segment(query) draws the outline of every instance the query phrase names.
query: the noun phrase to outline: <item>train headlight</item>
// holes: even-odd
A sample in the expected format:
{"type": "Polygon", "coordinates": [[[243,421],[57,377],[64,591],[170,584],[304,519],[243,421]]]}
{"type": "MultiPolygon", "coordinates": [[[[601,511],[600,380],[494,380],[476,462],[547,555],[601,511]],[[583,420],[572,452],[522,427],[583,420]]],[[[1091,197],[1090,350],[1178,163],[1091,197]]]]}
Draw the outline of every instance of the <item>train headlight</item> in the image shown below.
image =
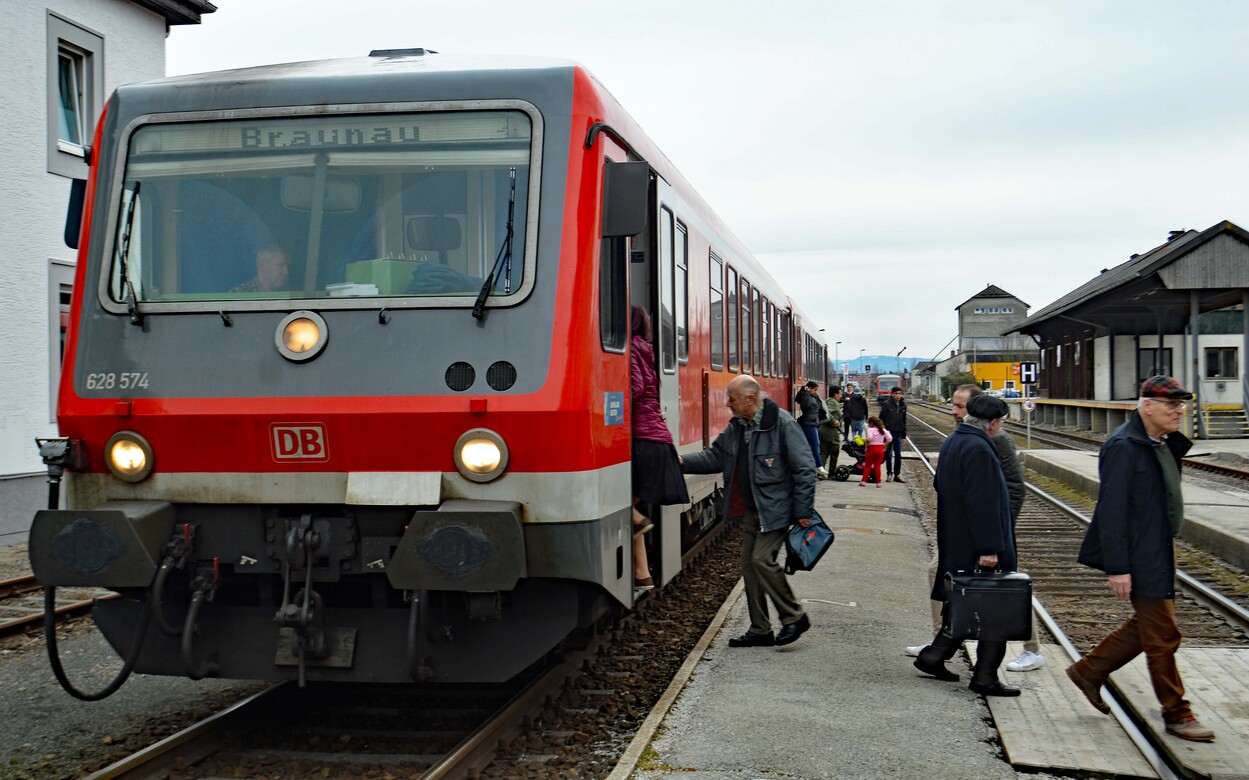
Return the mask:
{"type": "Polygon", "coordinates": [[[319,354],[325,346],[328,336],[328,331],[324,319],[314,312],[304,310],[293,312],[285,316],[280,322],[275,335],[276,346],[281,355],[291,361],[300,362],[309,360],[319,354]]]}
{"type": "Polygon", "coordinates": [[[454,458],[457,469],[465,478],[477,482],[488,482],[500,476],[506,468],[508,460],[508,449],[501,435],[487,429],[478,428],[467,431],[460,437],[455,446],[454,458]]]}
{"type": "Polygon", "coordinates": [[[153,456],[151,446],[144,437],[132,431],[122,431],[113,435],[106,444],[105,459],[109,469],[116,478],[129,482],[138,482],[144,479],[151,473],[153,465],[153,456]]]}

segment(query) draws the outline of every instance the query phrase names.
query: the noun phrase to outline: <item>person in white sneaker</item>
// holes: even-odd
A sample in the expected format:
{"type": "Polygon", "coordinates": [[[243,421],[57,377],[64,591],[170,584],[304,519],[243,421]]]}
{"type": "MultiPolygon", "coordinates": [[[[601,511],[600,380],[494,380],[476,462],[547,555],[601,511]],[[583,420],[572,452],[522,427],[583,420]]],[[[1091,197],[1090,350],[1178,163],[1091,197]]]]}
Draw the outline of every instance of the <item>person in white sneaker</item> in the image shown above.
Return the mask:
{"type": "MultiPolygon", "coordinates": [[[[1013,538],[1026,494],[1025,482],[1014,442],[1003,430],[992,439],[1008,488],[1013,538]]],[[[1014,672],[1025,672],[1043,668],[1045,661],[1040,649],[1034,617],[1031,637],[1024,643],[1023,652],[1007,665],[1006,670],[1014,672]]],[[[977,385],[967,384],[958,387],[952,395],[952,414],[956,423],[961,423],[967,414],[967,404],[971,398],[983,394],[983,389],[977,385]]],[[[941,602],[931,601],[934,631],[940,630],[940,618],[941,602]]],[[[929,585],[931,590],[936,578],[937,562],[935,556],[929,567],[929,585]]],[[[917,657],[924,646],[907,646],[906,651],[907,656],[917,657]]]]}

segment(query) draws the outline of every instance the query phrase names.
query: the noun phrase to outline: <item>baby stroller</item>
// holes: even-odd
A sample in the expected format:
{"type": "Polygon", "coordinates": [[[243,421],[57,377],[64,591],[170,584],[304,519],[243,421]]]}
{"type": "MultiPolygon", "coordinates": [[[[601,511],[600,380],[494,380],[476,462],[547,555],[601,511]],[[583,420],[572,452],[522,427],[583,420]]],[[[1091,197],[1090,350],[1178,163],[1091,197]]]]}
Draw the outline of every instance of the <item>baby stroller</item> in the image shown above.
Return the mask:
{"type": "MultiPolygon", "coordinates": [[[[839,465],[833,474],[838,481],[846,481],[853,475],[862,478],[865,463],[866,451],[866,444],[861,436],[856,436],[852,439],[846,440],[841,447],[842,452],[854,459],[853,466],[839,465]]],[[[869,473],[868,482],[874,482],[869,473]]]]}

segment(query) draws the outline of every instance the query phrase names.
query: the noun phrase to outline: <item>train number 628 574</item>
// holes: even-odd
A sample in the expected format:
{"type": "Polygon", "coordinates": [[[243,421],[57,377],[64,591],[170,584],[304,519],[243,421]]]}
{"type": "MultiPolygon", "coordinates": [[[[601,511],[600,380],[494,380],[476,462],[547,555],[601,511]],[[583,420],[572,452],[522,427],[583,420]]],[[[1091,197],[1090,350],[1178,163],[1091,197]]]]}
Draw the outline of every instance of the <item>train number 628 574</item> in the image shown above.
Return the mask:
{"type": "Polygon", "coordinates": [[[104,373],[89,373],[86,378],[86,387],[90,390],[98,390],[147,388],[149,385],[148,372],[124,372],[120,373],[106,372],[104,373]]]}

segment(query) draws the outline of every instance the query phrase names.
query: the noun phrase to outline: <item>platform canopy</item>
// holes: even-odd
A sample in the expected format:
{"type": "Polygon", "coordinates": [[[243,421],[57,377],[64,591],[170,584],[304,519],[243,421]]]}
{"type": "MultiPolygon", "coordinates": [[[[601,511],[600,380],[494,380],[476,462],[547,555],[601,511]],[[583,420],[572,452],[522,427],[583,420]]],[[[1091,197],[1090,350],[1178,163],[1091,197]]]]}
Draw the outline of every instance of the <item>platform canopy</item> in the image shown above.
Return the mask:
{"type": "Polygon", "coordinates": [[[1204,230],[1173,231],[1167,242],[1112,268],[1105,269],[1096,277],[1038,311],[1006,333],[1020,333],[1033,336],[1045,347],[1101,336],[1159,333],[1182,333],[1189,323],[1194,298],[1200,314],[1242,304],[1244,290],[1249,290],[1249,232],[1227,220],[1204,230]]]}

